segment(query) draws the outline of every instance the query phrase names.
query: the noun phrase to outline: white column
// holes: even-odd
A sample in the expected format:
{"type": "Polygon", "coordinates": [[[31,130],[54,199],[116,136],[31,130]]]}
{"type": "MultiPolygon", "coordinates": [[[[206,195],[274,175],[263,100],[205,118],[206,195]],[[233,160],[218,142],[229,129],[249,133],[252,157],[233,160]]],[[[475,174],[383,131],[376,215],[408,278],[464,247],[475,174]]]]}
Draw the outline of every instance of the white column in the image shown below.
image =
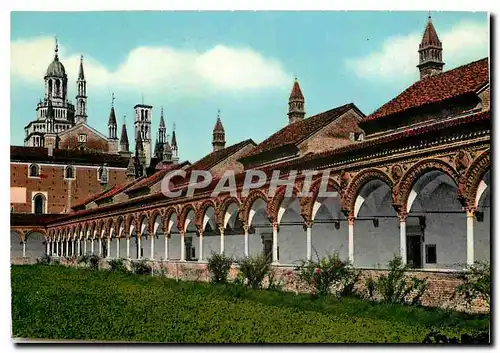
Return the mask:
{"type": "Polygon", "coordinates": [[[181,257],[180,261],[185,261],[185,243],[184,232],[180,232],[181,249],[181,257]]]}
{"type": "Polygon", "coordinates": [[[168,246],[168,241],[169,237],[168,233],[164,233],[165,243],[165,260],[168,260],[169,253],[168,246]]]}
{"type": "Polygon", "coordinates": [[[274,264],[278,264],[278,224],[276,223],[274,224],[273,225],[273,235],[272,254],[272,263],[274,264]]]}
{"type": "Polygon", "coordinates": [[[203,232],[199,232],[199,253],[198,260],[199,262],[203,262],[203,232]]]}
{"type": "Polygon", "coordinates": [[[75,254],[74,249],[74,245],[75,241],[73,240],[71,243],[71,255],[74,256],[75,254]]]}
{"type": "Polygon", "coordinates": [[[348,259],[352,266],[354,266],[354,217],[348,217],[348,259]]]}
{"type": "Polygon", "coordinates": [[[99,257],[103,256],[102,255],[102,242],[101,238],[98,238],[98,243],[99,253],[99,257]]]}
{"type": "Polygon", "coordinates": [[[153,260],[154,260],[154,251],[155,235],[153,234],[149,237],[151,237],[151,252],[150,259],[153,260]]]}
{"type": "Polygon", "coordinates": [[[115,257],[120,258],[120,238],[116,238],[117,242],[117,253],[116,251],[117,256],[115,257]]]}
{"type": "Polygon", "coordinates": [[[81,240],[78,240],[77,245],[77,256],[80,256],[81,248],[81,240]]]}
{"type": "Polygon", "coordinates": [[[23,240],[23,257],[27,256],[26,255],[26,242],[27,241],[23,240]]]}
{"type": "Polygon", "coordinates": [[[467,215],[467,265],[473,265],[474,263],[474,218],[475,208],[468,208],[466,209],[467,215]]]}
{"type": "Polygon", "coordinates": [[[224,228],[222,227],[219,228],[220,232],[220,254],[223,254],[224,252],[224,228]]]}
{"type": "Polygon", "coordinates": [[[126,242],[126,255],[127,259],[130,259],[130,239],[131,238],[127,237],[126,242]]]}
{"type": "Polygon", "coordinates": [[[94,239],[91,239],[91,253],[93,256],[94,252],[94,239]]]}
{"type": "Polygon", "coordinates": [[[59,256],[59,241],[56,241],[55,244],[55,252],[56,256],[59,256]]]}
{"type": "Polygon", "coordinates": [[[403,265],[407,265],[406,240],[406,222],[407,214],[402,214],[404,215],[399,215],[400,221],[400,255],[402,259],[403,265]]]}
{"type": "Polygon", "coordinates": [[[84,249],[83,251],[84,255],[87,255],[87,239],[84,239],[84,249]]]}
{"type": "Polygon", "coordinates": [[[46,247],[46,253],[48,257],[50,254],[50,244],[52,244],[48,241],[47,240],[46,247]]]}
{"type": "Polygon", "coordinates": [[[69,240],[66,240],[66,255],[68,258],[69,254],[69,240]]]}
{"type": "Polygon", "coordinates": [[[53,256],[55,252],[55,242],[53,241],[51,241],[51,255],[53,256]]]}
{"type": "Polygon", "coordinates": [[[137,254],[137,259],[141,259],[141,256],[142,238],[143,237],[139,236],[137,238],[137,247],[138,245],[137,254]]]}
{"type": "Polygon", "coordinates": [[[306,224],[306,258],[309,262],[311,260],[312,256],[311,252],[312,244],[312,224],[308,223],[310,224],[306,224]]]}
{"type": "Polygon", "coordinates": [[[111,257],[111,238],[107,238],[107,252],[106,257],[109,258],[111,257]]]}
{"type": "Polygon", "coordinates": [[[245,257],[248,257],[249,255],[249,248],[248,235],[249,227],[245,225],[243,228],[244,228],[244,251],[245,257]]]}

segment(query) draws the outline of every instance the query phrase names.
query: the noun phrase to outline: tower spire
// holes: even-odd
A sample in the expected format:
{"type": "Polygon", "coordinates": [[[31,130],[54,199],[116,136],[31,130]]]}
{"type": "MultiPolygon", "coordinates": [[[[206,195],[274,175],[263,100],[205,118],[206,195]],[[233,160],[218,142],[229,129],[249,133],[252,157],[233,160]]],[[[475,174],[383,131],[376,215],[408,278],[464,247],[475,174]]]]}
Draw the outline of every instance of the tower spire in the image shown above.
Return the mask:
{"type": "Polygon", "coordinates": [[[429,10],[428,20],[419,48],[419,63],[418,67],[420,72],[420,79],[421,79],[441,73],[444,63],[442,60],[442,44],[438,36],[433,24],[430,12],[429,10]]]}
{"type": "Polygon", "coordinates": [[[86,81],[84,76],[83,59],[83,55],[81,55],[77,82],[76,109],[75,119],[77,123],[86,123],[87,119],[87,104],[86,85],[86,81]]]}
{"type": "Polygon", "coordinates": [[[288,104],[289,106],[288,116],[289,120],[289,124],[292,124],[298,121],[303,120],[305,116],[305,112],[304,108],[305,104],[305,100],[303,95],[297,78],[295,78],[293,87],[290,95],[288,104]]]}
{"type": "Polygon", "coordinates": [[[58,39],[56,35],[55,38],[55,59],[58,60],[58,39]]]}
{"type": "Polygon", "coordinates": [[[124,115],[122,128],[120,142],[120,152],[129,152],[129,143],[126,125],[126,116],[124,115]]]}
{"type": "Polygon", "coordinates": [[[216,123],[213,130],[213,137],[212,142],[213,150],[214,152],[225,148],[225,133],[220,117],[220,109],[218,109],[217,112],[217,118],[216,123]]]}

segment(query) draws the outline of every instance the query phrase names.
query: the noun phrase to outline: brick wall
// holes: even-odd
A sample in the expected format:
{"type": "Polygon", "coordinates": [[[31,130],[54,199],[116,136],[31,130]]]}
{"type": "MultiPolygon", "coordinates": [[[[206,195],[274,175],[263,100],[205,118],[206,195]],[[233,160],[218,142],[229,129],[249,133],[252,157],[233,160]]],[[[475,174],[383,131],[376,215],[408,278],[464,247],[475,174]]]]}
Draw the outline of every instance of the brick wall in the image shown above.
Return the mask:
{"type": "Polygon", "coordinates": [[[86,147],[93,150],[104,152],[108,152],[108,141],[88,128],[84,125],[80,125],[80,126],[66,133],[62,133],[59,135],[60,139],[59,143],[59,147],[65,149],[73,149],[80,145],[78,138],[78,134],[84,134],[87,136],[87,140],[86,147]]]}
{"type": "Polygon", "coordinates": [[[239,173],[243,171],[243,166],[240,162],[236,161],[243,156],[251,150],[255,145],[249,144],[219,163],[215,166],[210,169],[214,178],[222,176],[226,170],[234,170],[235,174],[239,173]]]}
{"type": "MultiPolygon", "coordinates": [[[[64,178],[64,165],[59,166],[39,164],[41,169],[39,178],[29,178],[28,173],[29,163],[11,163],[10,168],[11,187],[22,187],[26,188],[26,203],[15,203],[10,205],[14,207],[14,212],[32,212],[32,202],[33,192],[46,192],[48,197],[48,213],[60,213],[65,211],[69,211],[68,206],[73,206],[83,201],[91,195],[102,190],[102,186],[97,179],[98,166],[75,166],[76,180],[68,180],[64,178]]],[[[109,168],[109,179],[107,187],[111,187],[126,181],[126,169],[109,168]]]]}

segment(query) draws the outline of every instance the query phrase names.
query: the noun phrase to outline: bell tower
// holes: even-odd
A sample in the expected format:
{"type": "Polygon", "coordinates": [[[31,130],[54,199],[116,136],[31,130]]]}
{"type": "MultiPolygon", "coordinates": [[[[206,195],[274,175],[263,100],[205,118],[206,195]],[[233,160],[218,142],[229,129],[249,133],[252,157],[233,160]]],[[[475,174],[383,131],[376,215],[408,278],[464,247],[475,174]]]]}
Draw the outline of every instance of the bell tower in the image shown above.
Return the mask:
{"type": "Polygon", "coordinates": [[[441,73],[445,64],[442,60],[442,44],[433,25],[430,13],[429,12],[428,20],[422,40],[419,46],[419,63],[418,67],[420,72],[420,78],[421,80],[427,77],[439,74],[441,73]]]}
{"type": "Polygon", "coordinates": [[[135,139],[137,142],[139,135],[140,135],[146,160],[146,166],[150,166],[151,156],[151,132],[152,112],[153,106],[142,103],[134,106],[135,114],[135,139]]]}

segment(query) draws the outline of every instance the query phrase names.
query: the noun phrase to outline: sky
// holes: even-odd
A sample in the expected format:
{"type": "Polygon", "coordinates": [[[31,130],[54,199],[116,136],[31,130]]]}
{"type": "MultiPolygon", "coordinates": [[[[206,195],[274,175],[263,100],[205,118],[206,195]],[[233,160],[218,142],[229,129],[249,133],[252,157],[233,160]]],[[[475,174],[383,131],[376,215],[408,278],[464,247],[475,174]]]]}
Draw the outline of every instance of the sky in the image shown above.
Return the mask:
{"type": "MultiPolygon", "coordinates": [[[[54,55],[55,35],[59,42],[59,55],[68,75],[69,99],[75,102],[77,70],[83,54],[88,98],[88,124],[106,135],[112,92],[120,131],[125,120],[133,149],[133,106],[143,101],[153,106],[153,141],[157,131],[162,105],[169,135],[175,122],[180,159],[193,162],[211,152],[212,130],[215,124],[218,108],[226,134],[226,146],[251,137],[257,144],[287,124],[288,99],[295,76],[299,80],[306,102],[306,117],[352,102],[367,115],[398,94],[418,79],[418,48],[428,17],[428,12],[353,11],[225,12],[129,11],[125,12],[11,12],[11,66],[10,75],[11,103],[10,136],[12,145],[24,145],[24,126],[36,118],[36,104],[44,94],[44,74],[54,55]]],[[[443,45],[443,61],[447,70],[487,56],[489,51],[489,33],[487,12],[431,12],[432,20],[443,45]]]]}

